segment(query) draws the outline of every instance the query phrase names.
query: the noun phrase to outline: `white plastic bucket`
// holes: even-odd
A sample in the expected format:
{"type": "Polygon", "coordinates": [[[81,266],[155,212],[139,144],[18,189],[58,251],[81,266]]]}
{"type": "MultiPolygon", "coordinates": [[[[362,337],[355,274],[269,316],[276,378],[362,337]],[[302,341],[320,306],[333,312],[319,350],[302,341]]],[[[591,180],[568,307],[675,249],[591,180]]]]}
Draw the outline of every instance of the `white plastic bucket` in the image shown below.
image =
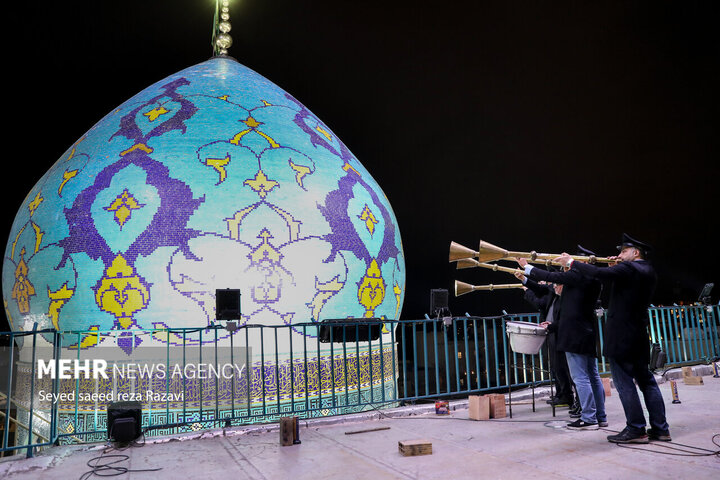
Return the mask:
{"type": "Polygon", "coordinates": [[[537,324],[528,322],[512,321],[506,323],[506,330],[509,336],[511,349],[516,353],[527,354],[538,354],[547,336],[547,330],[537,324]]]}

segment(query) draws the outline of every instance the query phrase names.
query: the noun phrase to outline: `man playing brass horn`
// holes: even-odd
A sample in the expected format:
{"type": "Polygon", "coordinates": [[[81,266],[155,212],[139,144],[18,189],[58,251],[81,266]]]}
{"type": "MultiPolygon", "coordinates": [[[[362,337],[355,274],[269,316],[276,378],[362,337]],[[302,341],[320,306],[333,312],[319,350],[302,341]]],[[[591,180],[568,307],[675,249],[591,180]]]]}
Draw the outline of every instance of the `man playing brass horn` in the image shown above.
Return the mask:
{"type": "Polygon", "coordinates": [[[650,440],[671,441],[669,427],[666,418],[663,398],[655,380],[648,367],[650,352],[647,327],[649,323],[648,308],[656,283],[656,273],[646,258],[650,246],[623,233],[622,243],[618,248],[620,252],[616,259],[620,262],[610,267],[599,267],[574,261],[568,254],[562,254],[556,261],[588,279],[596,279],[611,282],[612,286],[605,330],[604,355],[609,358],[611,371],[626,417],[626,427],[620,434],[608,436],[608,441],[616,443],[646,443],[650,440]],[[649,416],[650,429],[646,432],[646,421],[634,381],[642,393],[649,416]]]}
{"type": "Polygon", "coordinates": [[[563,284],[563,289],[560,298],[560,314],[557,320],[557,350],[565,353],[571,377],[575,385],[582,409],[580,418],[567,424],[567,429],[596,430],[601,426],[607,426],[607,417],[604,404],[604,388],[597,369],[597,353],[596,349],[597,327],[595,308],[601,286],[599,281],[585,277],[576,271],[551,272],[534,267],[522,258],[516,258],[517,262],[525,269],[525,275],[535,280],[563,284]]]}
{"type": "Polygon", "coordinates": [[[551,361],[550,368],[555,388],[555,395],[547,402],[556,407],[575,406],[575,399],[574,390],[567,363],[565,352],[557,351],[557,331],[555,319],[560,317],[560,296],[564,285],[543,282],[539,283],[526,277],[518,271],[514,275],[522,281],[526,290],[524,296],[525,300],[539,310],[540,325],[547,329],[548,333],[547,338],[548,354],[551,361]]]}

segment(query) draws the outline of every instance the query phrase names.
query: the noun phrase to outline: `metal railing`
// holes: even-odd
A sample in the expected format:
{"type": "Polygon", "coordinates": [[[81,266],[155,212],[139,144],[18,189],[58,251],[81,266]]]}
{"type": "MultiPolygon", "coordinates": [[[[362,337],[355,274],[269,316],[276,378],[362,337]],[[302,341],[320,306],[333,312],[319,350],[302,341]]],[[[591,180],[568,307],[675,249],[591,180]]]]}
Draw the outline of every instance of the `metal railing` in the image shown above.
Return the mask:
{"type": "MultiPolygon", "coordinates": [[[[245,325],[230,333],[221,327],[187,329],[63,332],[40,330],[0,333],[5,348],[0,358],[0,451],[3,455],[25,450],[30,457],[36,449],[55,444],[102,441],[107,438],[107,405],[117,400],[140,400],[142,405],[142,423],[145,435],[165,435],[235,425],[278,421],[282,416],[321,417],[426,400],[462,397],[470,394],[518,388],[550,382],[548,356],[544,347],[537,356],[513,353],[505,330],[507,321],[538,322],[538,314],[517,314],[492,317],[459,316],[448,320],[423,319],[407,321],[388,320],[374,325],[364,320],[325,323],[326,331],[317,323],[274,326],[245,325]],[[124,347],[124,359],[107,359],[110,378],[86,374],[60,378],[59,372],[96,354],[107,345],[124,347]],[[207,365],[210,371],[229,364],[231,375],[188,376],[187,367],[207,365]],[[154,363],[155,373],[144,376],[138,359],[154,363]],[[165,346],[141,348],[152,339],[160,340],[165,346]],[[128,362],[135,362],[135,375],[127,375],[128,362]],[[181,368],[184,374],[174,378],[173,369],[181,368]]],[[[720,357],[720,330],[718,305],[650,308],[650,339],[667,353],[668,366],[711,361],[720,357]]],[[[600,373],[610,372],[605,357],[600,356],[600,373]]],[[[598,317],[600,335],[598,348],[602,349],[603,316],[598,317]]]]}

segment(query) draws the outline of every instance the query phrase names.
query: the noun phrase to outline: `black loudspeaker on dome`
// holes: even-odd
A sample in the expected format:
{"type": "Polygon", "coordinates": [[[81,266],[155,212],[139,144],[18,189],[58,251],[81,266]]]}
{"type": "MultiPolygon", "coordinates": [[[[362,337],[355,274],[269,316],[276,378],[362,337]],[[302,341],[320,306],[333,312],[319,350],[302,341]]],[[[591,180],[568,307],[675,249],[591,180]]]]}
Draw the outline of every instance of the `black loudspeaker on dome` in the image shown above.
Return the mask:
{"type": "Polygon", "coordinates": [[[238,320],[241,316],[241,311],[240,302],[241,294],[239,289],[216,289],[216,320],[238,320]]]}
{"type": "Polygon", "coordinates": [[[430,316],[434,317],[440,314],[443,314],[449,311],[448,304],[448,289],[431,289],[430,308],[430,316]]]}
{"type": "Polygon", "coordinates": [[[141,426],[141,420],[142,410],[140,402],[134,401],[122,401],[108,404],[107,409],[107,425],[108,439],[121,443],[128,443],[140,437],[142,433],[141,426]]]}
{"type": "Polygon", "coordinates": [[[347,318],[345,319],[329,319],[321,321],[319,329],[318,339],[321,343],[363,342],[376,340],[380,337],[383,320],[379,318],[347,318]]]}

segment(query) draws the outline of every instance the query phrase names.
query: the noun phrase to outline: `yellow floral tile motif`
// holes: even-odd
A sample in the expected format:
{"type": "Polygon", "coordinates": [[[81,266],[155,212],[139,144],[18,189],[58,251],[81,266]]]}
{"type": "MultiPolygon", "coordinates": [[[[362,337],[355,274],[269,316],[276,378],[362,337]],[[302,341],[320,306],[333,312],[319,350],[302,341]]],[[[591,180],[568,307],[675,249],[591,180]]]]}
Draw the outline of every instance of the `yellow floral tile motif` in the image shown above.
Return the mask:
{"type": "Polygon", "coordinates": [[[273,237],[267,229],[263,229],[257,237],[261,239],[261,243],[254,249],[250,255],[250,257],[253,263],[258,263],[264,260],[267,260],[273,263],[278,263],[283,255],[269,242],[269,239],[273,237]]]}
{"type": "Polygon", "coordinates": [[[143,115],[147,117],[149,121],[153,122],[154,121],[162,115],[169,113],[170,111],[166,109],[162,106],[154,108],[153,109],[143,114],[143,115]]]}
{"type": "Polygon", "coordinates": [[[30,212],[30,216],[32,217],[32,216],[40,205],[44,200],[44,199],[41,194],[41,192],[38,192],[33,200],[28,204],[28,208],[30,212]]]}
{"type": "Polygon", "coordinates": [[[100,309],[115,316],[121,328],[126,329],[133,325],[134,321],[131,315],[147,306],[150,299],[150,295],[144,281],[127,262],[122,255],[118,254],[106,270],[99,287],[96,291],[95,300],[100,309]]]}
{"type": "Polygon", "coordinates": [[[395,296],[396,301],[396,305],[395,318],[399,320],[399,316],[401,304],[401,298],[402,290],[399,284],[395,283],[393,287],[393,292],[395,296]]]}
{"type": "Polygon", "coordinates": [[[136,144],[135,144],[131,147],[121,152],[120,151],[120,156],[123,157],[135,151],[135,150],[139,150],[144,152],[147,154],[151,154],[154,150],[143,143],[138,143],[136,144]]]}
{"type": "Polygon", "coordinates": [[[263,199],[265,198],[270,191],[274,188],[280,184],[276,181],[268,179],[264,172],[260,169],[256,174],[254,178],[245,180],[243,185],[247,185],[263,199]]]}
{"type": "Polygon", "coordinates": [[[374,234],[375,225],[378,224],[378,221],[366,203],[362,212],[358,217],[362,221],[366,224],[365,225],[371,236],[374,234]]]}
{"type": "Polygon", "coordinates": [[[273,148],[277,148],[280,146],[275,140],[265,133],[258,129],[259,126],[263,125],[263,122],[260,122],[250,115],[246,119],[242,121],[248,128],[241,131],[231,138],[230,143],[236,145],[240,145],[242,138],[250,132],[254,132],[264,138],[269,144],[273,148]]]}
{"type": "Polygon", "coordinates": [[[134,210],[142,208],[145,204],[141,204],[125,188],[121,195],[118,195],[116,198],[108,207],[104,207],[105,211],[114,212],[115,221],[119,224],[120,230],[131,217],[133,209],[134,210]]]}
{"type": "Polygon", "coordinates": [[[41,230],[39,226],[33,222],[31,221],[31,225],[35,234],[35,238],[36,238],[34,251],[36,254],[39,250],[41,242],[45,232],[41,230]]]}
{"type": "Polygon", "coordinates": [[[269,242],[273,237],[267,229],[263,229],[257,237],[261,239],[261,243],[250,253],[251,266],[259,277],[255,284],[250,287],[252,298],[256,301],[262,303],[271,303],[276,302],[280,298],[283,273],[280,264],[283,255],[269,242]]]}
{"type": "Polygon", "coordinates": [[[375,259],[373,259],[367,269],[365,274],[360,283],[358,290],[358,298],[359,302],[366,310],[364,317],[370,318],[375,316],[375,309],[383,302],[385,295],[385,283],[382,277],[382,273],[375,259]]]}
{"type": "Polygon", "coordinates": [[[74,350],[78,349],[82,350],[97,346],[101,341],[101,337],[98,332],[99,327],[95,325],[89,328],[88,330],[95,333],[88,333],[83,335],[78,344],[74,345],[68,346],[69,349],[74,350]]]}
{"type": "Polygon", "coordinates": [[[225,158],[205,158],[205,165],[213,168],[217,171],[219,175],[219,179],[216,185],[223,183],[227,177],[227,172],[225,167],[229,164],[231,158],[228,154],[225,158]]]}
{"type": "Polygon", "coordinates": [[[20,237],[25,229],[27,225],[26,223],[20,230],[19,230],[12,244],[11,253],[10,259],[14,259],[15,257],[15,250],[20,237]]]}
{"type": "Polygon", "coordinates": [[[59,319],[60,310],[74,294],[74,290],[69,288],[66,281],[60,289],[53,291],[48,287],[48,297],[50,300],[48,315],[51,319],[55,329],[60,330],[59,319]]]}
{"type": "Polygon", "coordinates": [[[62,191],[68,181],[75,177],[77,175],[78,171],[77,169],[73,170],[66,170],[63,174],[63,179],[58,189],[58,196],[62,196],[62,191]]]}
{"type": "Polygon", "coordinates": [[[358,177],[361,177],[361,174],[353,167],[347,162],[345,162],[342,167],[343,170],[347,172],[351,171],[355,173],[358,177]]]}
{"type": "Polygon", "coordinates": [[[296,164],[290,158],[288,161],[289,165],[296,173],[296,183],[302,188],[304,188],[303,181],[304,177],[312,172],[311,171],[310,167],[302,165],[296,164]]]}
{"type": "Polygon", "coordinates": [[[231,239],[235,240],[239,240],[239,227],[245,217],[256,208],[252,205],[241,210],[236,212],[232,217],[225,219],[230,237],[231,239]]]}
{"type": "Polygon", "coordinates": [[[11,292],[11,298],[16,301],[20,313],[25,314],[30,312],[30,297],[35,296],[35,290],[34,286],[30,281],[28,277],[28,268],[24,258],[25,250],[23,247],[20,253],[20,260],[16,266],[14,274],[15,280],[11,292]]]}
{"type": "Polygon", "coordinates": [[[320,312],[327,301],[335,295],[343,288],[345,284],[339,280],[339,275],[326,282],[320,282],[316,277],[315,282],[315,288],[316,292],[311,302],[306,304],[311,310],[311,316],[314,321],[318,321],[320,317],[320,312]]]}
{"type": "Polygon", "coordinates": [[[332,139],[332,137],[329,132],[325,130],[319,126],[318,127],[317,125],[316,130],[327,138],[327,140],[331,141],[332,139]]]}

